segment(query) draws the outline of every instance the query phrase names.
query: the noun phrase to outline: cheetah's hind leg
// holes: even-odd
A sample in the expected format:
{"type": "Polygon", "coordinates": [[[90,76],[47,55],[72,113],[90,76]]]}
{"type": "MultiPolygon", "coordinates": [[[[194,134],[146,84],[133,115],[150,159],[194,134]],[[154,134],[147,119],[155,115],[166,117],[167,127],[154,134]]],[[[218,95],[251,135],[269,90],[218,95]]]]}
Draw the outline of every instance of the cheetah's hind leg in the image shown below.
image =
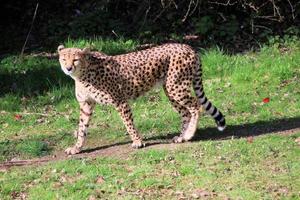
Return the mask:
{"type": "MultiPolygon", "coordinates": [[[[174,108],[178,111],[181,116],[182,120],[182,124],[181,133],[179,136],[175,136],[173,139],[174,144],[175,143],[182,143],[182,142],[191,140],[194,135],[196,131],[199,114],[200,106],[195,98],[190,95],[184,94],[183,96],[184,98],[177,96],[178,92],[176,90],[172,89],[169,90],[165,87],[164,86],[165,92],[171,103],[174,108]]],[[[187,91],[189,90],[184,90],[187,91]]]]}

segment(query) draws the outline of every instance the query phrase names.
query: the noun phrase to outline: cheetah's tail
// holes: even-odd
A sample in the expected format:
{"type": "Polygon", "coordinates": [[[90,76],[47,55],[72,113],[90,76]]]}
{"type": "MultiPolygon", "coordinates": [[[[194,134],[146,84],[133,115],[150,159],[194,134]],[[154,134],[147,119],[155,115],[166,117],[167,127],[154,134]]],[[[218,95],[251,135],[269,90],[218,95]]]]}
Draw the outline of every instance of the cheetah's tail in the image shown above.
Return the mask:
{"type": "Polygon", "coordinates": [[[206,111],[207,112],[213,117],[217,125],[217,127],[219,131],[223,131],[225,129],[226,125],[225,119],[223,114],[209,101],[205,95],[203,88],[202,79],[202,71],[201,64],[197,64],[198,67],[194,76],[193,87],[196,95],[199,101],[206,111]]]}

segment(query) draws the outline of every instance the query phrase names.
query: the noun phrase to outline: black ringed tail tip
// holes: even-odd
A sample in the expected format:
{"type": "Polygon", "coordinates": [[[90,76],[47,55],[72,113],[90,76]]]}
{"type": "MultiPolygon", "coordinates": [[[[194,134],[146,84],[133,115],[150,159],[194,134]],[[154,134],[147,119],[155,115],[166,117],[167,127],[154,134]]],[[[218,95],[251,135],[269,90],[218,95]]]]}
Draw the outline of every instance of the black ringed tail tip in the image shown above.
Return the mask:
{"type": "Polygon", "coordinates": [[[194,75],[193,86],[194,90],[200,104],[203,106],[207,113],[209,113],[214,119],[217,125],[217,127],[219,131],[223,131],[226,127],[226,122],[224,117],[222,113],[207,99],[203,90],[202,79],[201,77],[202,73],[201,64],[198,64],[198,67],[194,75]]]}

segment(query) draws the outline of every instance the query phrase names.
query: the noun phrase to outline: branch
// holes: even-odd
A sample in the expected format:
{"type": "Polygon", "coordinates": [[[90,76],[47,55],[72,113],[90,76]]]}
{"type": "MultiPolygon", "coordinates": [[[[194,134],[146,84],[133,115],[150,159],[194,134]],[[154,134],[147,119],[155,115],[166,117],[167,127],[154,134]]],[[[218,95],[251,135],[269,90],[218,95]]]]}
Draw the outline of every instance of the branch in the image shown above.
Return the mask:
{"type": "Polygon", "coordinates": [[[25,41],[21,51],[20,58],[23,58],[23,56],[25,48],[26,45],[30,34],[32,30],[33,26],[36,16],[39,4],[38,2],[36,5],[36,6],[32,20],[30,28],[25,41]]]}
{"type": "Polygon", "coordinates": [[[208,3],[220,5],[226,6],[230,5],[228,6],[234,5],[238,2],[236,1],[235,1],[231,3],[231,0],[229,0],[225,3],[222,3],[214,1],[208,1],[208,3]]]}
{"type": "Polygon", "coordinates": [[[197,0],[196,4],[194,1],[195,0],[190,0],[190,1],[187,12],[186,13],[184,17],[184,18],[180,21],[185,22],[188,16],[193,14],[195,11],[198,5],[199,1],[200,0],[197,0]],[[195,4],[195,5],[192,11],[190,13],[192,3],[195,4]]]}
{"type": "Polygon", "coordinates": [[[294,19],[296,18],[294,13],[295,11],[295,10],[293,6],[290,1],[291,0],[287,0],[291,8],[292,16],[293,20],[294,19]]]}
{"type": "MultiPolygon", "coordinates": [[[[64,115],[64,113],[56,113],[58,112],[51,114],[41,113],[27,112],[15,112],[15,114],[26,115],[36,115],[48,117],[49,116],[64,115]]],[[[2,114],[11,114],[11,112],[3,111],[0,112],[2,114]]]]}
{"type": "Polygon", "coordinates": [[[149,12],[151,8],[151,4],[149,0],[148,5],[148,7],[145,13],[144,19],[142,24],[141,27],[141,28],[145,25],[148,15],[149,12]]]}
{"type": "Polygon", "coordinates": [[[279,17],[278,21],[281,22],[283,18],[280,13],[278,6],[275,4],[275,0],[269,0],[272,2],[273,6],[273,16],[276,17],[276,12],[278,17],[279,17]]]}
{"type": "Polygon", "coordinates": [[[280,16],[279,20],[278,18],[275,17],[277,16],[273,16],[269,15],[271,16],[256,16],[253,18],[267,19],[273,21],[281,22],[282,21],[282,17],[280,16]]]}

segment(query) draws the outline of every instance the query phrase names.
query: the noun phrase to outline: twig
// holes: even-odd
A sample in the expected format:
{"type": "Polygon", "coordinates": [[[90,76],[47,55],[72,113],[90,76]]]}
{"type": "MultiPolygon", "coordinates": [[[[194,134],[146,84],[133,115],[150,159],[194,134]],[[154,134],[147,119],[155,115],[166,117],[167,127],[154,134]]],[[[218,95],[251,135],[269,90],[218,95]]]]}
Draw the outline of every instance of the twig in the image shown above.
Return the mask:
{"type": "Polygon", "coordinates": [[[280,13],[278,6],[276,6],[275,1],[276,0],[269,0],[272,2],[273,6],[273,16],[276,17],[276,14],[279,18],[278,21],[281,22],[283,18],[280,13]]]}
{"type": "MultiPolygon", "coordinates": [[[[164,12],[166,10],[168,9],[166,8],[169,8],[171,4],[170,1],[167,5],[163,4],[163,8],[155,18],[154,18],[153,22],[156,22],[164,12]]],[[[177,9],[176,5],[177,6],[174,1],[172,1],[174,4],[177,9]]],[[[162,1],[160,2],[165,2],[163,1],[162,1]]]]}
{"type": "Polygon", "coordinates": [[[153,22],[156,22],[158,20],[165,10],[165,8],[163,8],[158,15],[154,18],[153,22]]]}
{"type": "Polygon", "coordinates": [[[141,50],[142,50],[156,46],[158,45],[153,43],[147,43],[149,44],[145,44],[139,45],[137,46],[136,49],[141,50]]]}
{"type": "Polygon", "coordinates": [[[228,20],[226,18],[223,14],[224,13],[219,12],[218,13],[221,17],[223,20],[223,22],[228,20]]]}
{"type": "Polygon", "coordinates": [[[254,27],[261,28],[268,30],[272,32],[272,29],[265,26],[259,25],[254,25],[254,27]]]}
{"type": "Polygon", "coordinates": [[[34,113],[26,112],[22,112],[17,114],[26,115],[34,115],[47,116],[53,116],[57,114],[58,113],[54,114],[50,114],[40,113],[34,113]]]}
{"type": "Polygon", "coordinates": [[[149,12],[151,8],[151,4],[149,0],[149,4],[147,5],[149,5],[146,11],[142,25],[140,29],[145,25],[148,15],[149,12]]]}
{"type": "Polygon", "coordinates": [[[29,38],[29,36],[32,30],[33,26],[36,16],[39,4],[38,2],[36,5],[36,6],[32,20],[31,25],[29,30],[25,41],[21,51],[20,58],[23,58],[24,51],[28,40],[29,38]]]}
{"type": "Polygon", "coordinates": [[[295,19],[295,13],[294,15],[295,10],[293,6],[290,1],[291,0],[287,0],[291,8],[292,16],[293,19],[295,19]]]}
{"type": "Polygon", "coordinates": [[[27,160],[21,160],[9,161],[2,163],[0,163],[0,171],[1,169],[3,170],[7,169],[6,170],[10,168],[10,167],[19,166],[24,166],[36,164],[44,163],[52,161],[55,161],[55,159],[51,158],[45,158],[43,159],[27,160]]]}
{"type": "Polygon", "coordinates": [[[251,26],[251,32],[253,35],[254,31],[254,20],[252,19],[250,20],[251,26]]]}
{"type": "Polygon", "coordinates": [[[238,2],[236,1],[235,1],[231,3],[231,0],[228,0],[227,3],[222,3],[214,1],[208,1],[208,3],[220,5],[226,6],[230,5],[228,6],[234,5],[238,2]]]}
{"type": "Polygon", "coordinates": [[[184,17],[184,18],[180,21],[185,22],[189,14],[191,7],[192,3],[194,3],[194,0],[190,0],[189,4],[188,9],[184,17]]]}
{"type": "Polygon", "coordinates": [[[195,12],[197,7],[198,7],[199,1],[200,0],[197,0],[193,10],[191,11],[190,16],[195,12]]]}
{"type": "MultiPolygon", "coordinates": [[[[33,115],[48,116],[54,116],[58,114],[59,114],[63,115],[60,113],[50,114],[40,113],[26,112],[15,112],[15,114],[26,115],[33,115]]],[[[1,110],[0,114],[12,114],[10,112],[2,111],[1,110]]]]}
{"type": "Polygon", "coordinates": [[[178,7],[175,1],[173,0],[172,1],[173,3],[175,8],[178,9],[178,7]]]}
{"type": "Polygon", "coordinates": [[[281,22],[281,18],[279,19],[275,17],[277,16],[254,16],[254,18],[266,19],[274,21],[281,22]]]}
{"type": "Polygon", "coordinates": [[[113,29],[112,32],[117,38],[121,38],[120,37],[113,29]]]}
{"type": "Polygon", "coordinates": [[[165,6],[165,1],[163,0],[161,0],[161,4],[164,9],[165,6]]]}
{"type": "Polygon", "coordinates": [[[258,7],[258,10],[265,6],[267,3],[268,5],[268,1],[267,1],[263,3],[258,7]]]}
{"type": "Polygon", "coordinates": [[[253,5],[251,1],[250,3],[246,3],[244,4],[248,6],[255,11],[257,14],[259,11],[260,10],[256,7],[255,7],[254,3],[253,5]]]}

